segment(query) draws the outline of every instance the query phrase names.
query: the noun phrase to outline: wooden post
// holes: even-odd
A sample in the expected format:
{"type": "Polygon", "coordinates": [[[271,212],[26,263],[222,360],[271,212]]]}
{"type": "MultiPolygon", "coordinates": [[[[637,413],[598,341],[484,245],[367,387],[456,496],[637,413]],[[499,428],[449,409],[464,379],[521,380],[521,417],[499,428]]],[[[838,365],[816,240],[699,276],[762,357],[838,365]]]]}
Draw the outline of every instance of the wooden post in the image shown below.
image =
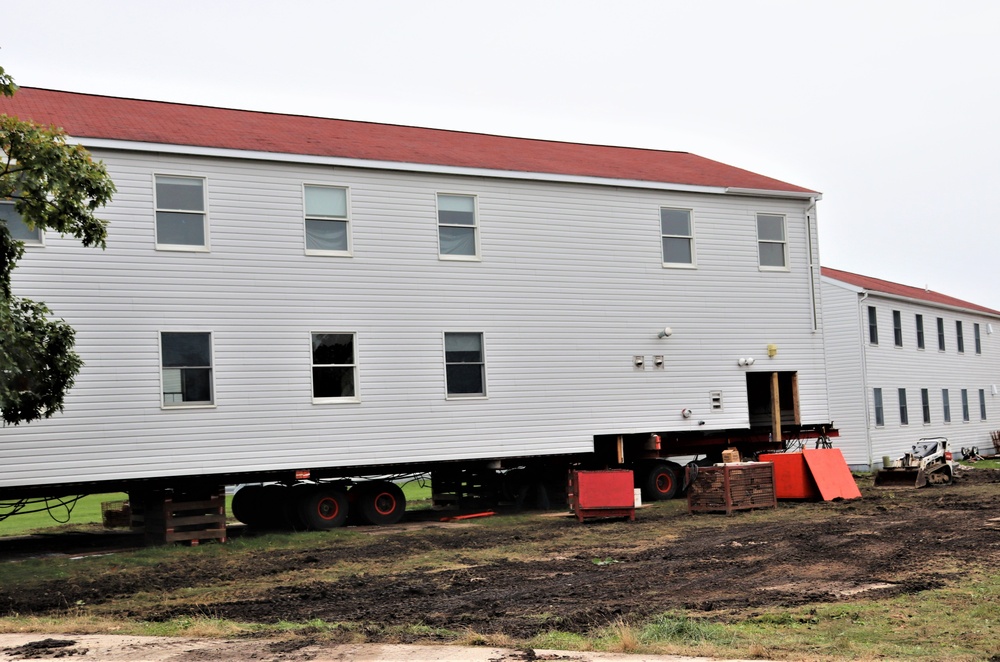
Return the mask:
{"type": "Polygon", "coordinates": [[[792,374],[791,384],[793,401],[794,417],[794,423],[797,425],[801,425],[800,407],[798,385],[798,376],[796,372],[792,374]]]}
{"type": "Polygon", "coordinates": [[[781,412],[780,403],[779,376],[777,372],[773,372],[771,376],[771,395],[772,401],[771,405],[772,421],[772,439],[775,441],[782,441],[781,426],[781,412]]]}
{"type": "Polygon", "coordinates": [[[617,463],[620,465],[624,464],[624,448],[623,437],[620,435],[618,435],[617,440],[617,463]]]}

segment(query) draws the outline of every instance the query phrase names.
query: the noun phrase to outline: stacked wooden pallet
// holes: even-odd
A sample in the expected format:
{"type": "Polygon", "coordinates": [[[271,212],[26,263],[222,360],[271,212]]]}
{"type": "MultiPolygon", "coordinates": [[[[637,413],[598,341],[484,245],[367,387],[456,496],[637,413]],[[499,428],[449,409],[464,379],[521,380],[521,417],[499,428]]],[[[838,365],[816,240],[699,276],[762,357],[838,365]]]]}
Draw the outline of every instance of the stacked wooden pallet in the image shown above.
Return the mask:
{"type": "Polygon", "coordinates": [[[724,512],[730,515],[733,511],[760,508],[775,508],[777,504],[773,464],[763,462],[729,464],[699,468],[695,479],[688,489],[688,504],[689,512],[724,512]]]}

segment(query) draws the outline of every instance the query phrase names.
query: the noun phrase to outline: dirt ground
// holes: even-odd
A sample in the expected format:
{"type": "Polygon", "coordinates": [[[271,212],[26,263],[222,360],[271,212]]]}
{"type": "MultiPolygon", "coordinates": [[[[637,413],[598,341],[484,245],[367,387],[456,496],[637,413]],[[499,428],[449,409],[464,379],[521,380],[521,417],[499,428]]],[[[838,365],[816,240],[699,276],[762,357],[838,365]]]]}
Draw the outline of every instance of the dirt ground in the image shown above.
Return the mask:
{"type": "Polygon", "coordinates": [[[201,554],[179,555],[159,566],[99,575],[73,583],[52,580],[29,592],[0,586],[0,614],[61,615],[77,604],[103,605],[114,614],[116,601],[143,592],[154,594],[184,589],[228,584],[232,589],[194,604],[153,601],[140,611],[133,605],[119,614],[122,619],[150,621],[205,615],[253,624],[313,620],[359,624],[369,642],[400,641],[398,633],[387,636],[388,627],[410,624],[526,639],[553,630],[586,634],[624,617],[632,622],[673,609],[693,610],[724,620],[727,614],[747,616],[758,609],[913,593],[957,580],[970,560],[1000,568],[1000,470],[978,469],[964,472],[957,484],[905,491],[863,488],[863,499],[822,503],[781,503],[776,512],[689,516],[678,506],[669,511],[677,524],[670,528],[661,505],[640,511],[636,522],[608,521],[579,524],[571,518],[537,516],[501,528],[470,523],[417,526],[399,535],[384,531],[348,548],[320,544],[308,549],[252,552],[238,564],[226,564],[201,554]],[[390,561],[450,550],[457,561],[448,569],[418,567],[389,574],[359,572],[331,582],[296,576],[303,569],[361,563],[374,569],[390,561]],[[537,553],[531,560],[506,559],[500,554],[487,561],[462,558],[474,550],[499,549],[527,545],[537,553]],[[673,532],[661,538],[635,535],[657,528],[673,532]],[[582,531],[593,534],[570,546],[566,540],[582,531]],[[258,582],[270,576],[281,581],[258,582]]]}

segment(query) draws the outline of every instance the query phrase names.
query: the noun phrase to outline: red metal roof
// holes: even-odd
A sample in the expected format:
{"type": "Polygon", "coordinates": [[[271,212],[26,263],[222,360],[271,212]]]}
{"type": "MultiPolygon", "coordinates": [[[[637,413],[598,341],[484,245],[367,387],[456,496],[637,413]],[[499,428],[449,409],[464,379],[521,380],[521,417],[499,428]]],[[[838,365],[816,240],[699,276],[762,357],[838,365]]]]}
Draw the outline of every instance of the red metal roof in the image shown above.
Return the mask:
{"type": "Polygon", "coordinates": [[[13,98],[0,97],[0,113],[62,128],[69,135],[79,139],[92,138],[392,162],[657,182],[675,184],[810,193],[814,191],[684,152],[593,145],[529,139],[404,126],[239,110],[113,97],[22,87],[13,98]]]}
{"type": "Polygon", "coordinates": [[[908,286],[875,278],[829,268],[822,266],[821,271],[822,275],[869,291],[917,300],[935,304],[965,309],[997,316],[1000,316],[1000,311],[995,310],[926,289],[908,286]]]}

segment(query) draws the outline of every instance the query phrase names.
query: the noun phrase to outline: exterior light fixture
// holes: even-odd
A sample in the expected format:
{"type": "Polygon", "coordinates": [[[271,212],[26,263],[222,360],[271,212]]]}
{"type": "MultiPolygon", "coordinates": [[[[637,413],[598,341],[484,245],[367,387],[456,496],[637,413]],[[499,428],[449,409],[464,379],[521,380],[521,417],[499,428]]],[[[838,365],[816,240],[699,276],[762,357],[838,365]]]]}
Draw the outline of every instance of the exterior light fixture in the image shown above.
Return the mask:
{"type": "Polygon", "coordinates": [[[672,335],[672,328],[668,326],[658,332],[657,337],[661,339],[668,337],[672,335]]]}
{"type": "Polygon", "coordinates": [[[755,359],[751,357],[744,358],[739,358],[737,364],[742,367],[747,367],[751,366],[755,363],[755,359]]]}

